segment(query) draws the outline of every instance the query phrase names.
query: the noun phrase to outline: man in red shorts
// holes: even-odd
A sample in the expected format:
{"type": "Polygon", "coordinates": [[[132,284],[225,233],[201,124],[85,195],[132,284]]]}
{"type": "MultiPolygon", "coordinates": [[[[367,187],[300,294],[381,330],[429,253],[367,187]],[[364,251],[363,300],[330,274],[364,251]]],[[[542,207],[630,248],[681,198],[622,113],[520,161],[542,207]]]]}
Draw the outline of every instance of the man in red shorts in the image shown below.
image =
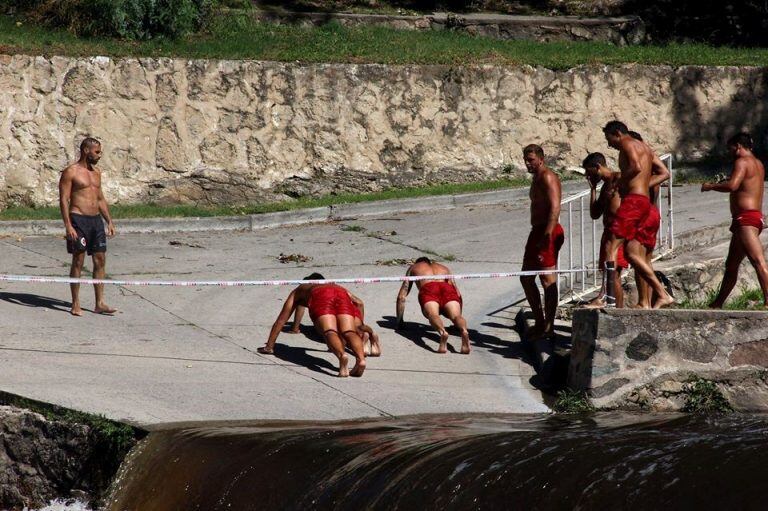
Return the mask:
{"type": "MultiPolygon", "coordinates": [[[[602,216],[604,228],[600,244],[600,251],[599,268],[603,269],[609,245],[609,229],[614,219],[615,213],[619,208],[621,200],[618,190],[620,173],[609,170],[605,157],[602,153],[591,153],[585,159],[582,165],[585,171],[585,175],[590,186],[590,216],[594,221],[602,216]],[[596,189],[601,180],[603,184],[598,197],[596,189]]],[[[621,272],[629,266],[624,255],[624,244],[618,248],[616,260],[616,276],[614,283],[613,295],[616,301],[616,306],[620,308],[624,306],[624,297],[621,282],[621,272]]],[[[592,307],[605,307],[605,275],[603,275],[603,286],[599,295],[588,304],[592,307]]]]}
{"type": "MultiPolygon", "coordinates": [[[[335,284],[302,284],[292,291],[287,298],[272,328],[265,346],[257,349],[260,354],[273,354],[276,341],[279,334],[297,306],[308,307],[315,328],[322,333],[329,348],[339,360],[339,377],[362,376],[366,366],[363,342],[357,331],[355,324],[355,307],[347,290],[335,284]],[[351,373],[348,368],[348,357],[345,351],[345,343],[350,347],[357,361],[351,373]]],[[[318,273],[313,273],[304,280],[324,280],[323,276],[318,273]]]]}
{"type": "Polygon", "coordinates": [[[732,236],[725,265],[725,271],[718,295],[709,306],[721,309],[737,281],[740,264],[746,256],[755,269],[764,297],[764,306],[768,307],[768,274],[763,247],[759,237],[764,227],[762,208],[764,190],[765,170],[763,164],[753,154],[753,139],[748,133],[739,133],[727,141],[728,149],[735,159],[733,171],[728,181],[720,183],[704,183],[701,188],[702,192],[711,191],[726,192],[730,193],[730,208],[733,220],[730,228],[732,236]]]}
{"type": "MultiPolygon", "coordinates": [[[[561,184],[557,175],[545,165],[543,148],[532,143],[523,149],[524,162],[529,173],[533,175],[529,194],[531,201],[531,230],[525,248],[522,271],[555,270],[557,265],[558,253],[564,242],[564,231],[559,222],[561,195],[561,184]]],[[[544,292],[544,307],[542,308],[541,296],[534,276],[521,276],[521,283],[535,319],[535,324],[527,335],[531,339],[554,336],[554,322],[558,301],[557,276],[554,272],[539,275],[544,292]]]]}
{"type": "MultiPolygon", "coordinates": [[[[621,172],[619,183],[619,191],[622,197],[621,204],[610,227],[610,243],[606,260],[607,290],[613,290],[614,284],[617,252],[620,245],[626,243],[625,253],[636,274],[646,282],[657,295],[652,308],[660,308],[671,304],[675,301],[668,293],[656,276],[652,266],[646,259],[645,250],[638,239],[638,232],[642,233],[643,227],[652,220],[652,207],[649,196],[649,190],[654,159],[653,151],[644,143],[630,136],[626,125],[618,121],[611,121],[602,129],[609,146],[619,150],[619,165],[621,172]]],[[[605,297],[607,306],[615,305],[615,298],[609,295],[605,297]]]]}
{"type": "MultiPolygon", "coordinates": [[[[455,281],[443,279],[415,281],[420,293],[418,297],[423,314],[440,335],[438,353],[447,353],[447,342],[449,336],[440,317],[441,314],[453,322],[460,332],[462,341],[461,354],[469,354],[471,350],[468,331],[466,322],[462,315],[463,300],[455,281]]],[[[420,257],[407,269],[406,276],[451,275],[449,268],[426,257],[420,257]]],[[[412,287],[414,281],[404,281],[398,293],[396,305],[397,329],[403,328],[403,320],[406,298],[412,287]]]]}
{"type": "MultiPolygon", "coordinates": [[[[381,353],[380,341],[379,337],[372,328],[364,322],[364,302],[358,297],[350,292],[349,296],[355,306],[354,314],[355,320],[355,325],[359,334],[363,341],[366,356],[379,357],[381,353]]],[[[297,334],[301,332],[300,327],[306,308],[298,304],[295,310],[293,323],[291,328],[286,332],[290,334],[297,334]]],[[[318,329],[318,333],[323,334],[318,329]]]]}

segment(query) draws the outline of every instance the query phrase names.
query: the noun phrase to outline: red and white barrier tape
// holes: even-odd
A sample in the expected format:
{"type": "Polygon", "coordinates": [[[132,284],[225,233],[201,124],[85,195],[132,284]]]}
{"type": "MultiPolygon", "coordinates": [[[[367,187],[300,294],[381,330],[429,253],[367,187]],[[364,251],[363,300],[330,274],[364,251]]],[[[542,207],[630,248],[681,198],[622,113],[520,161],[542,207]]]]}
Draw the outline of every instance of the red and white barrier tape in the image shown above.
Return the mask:
{"type": "Polygon", "coordinates": [[[123,280],[40,276],[0,274],[0,281],[11,282],[75,284],[101,284],[125,286],[157,286],[190,287],[216,286],[221,287],[264,286],[279,286],[309,284],[363,284],[431,280],[437,280],[452,279],[456,280],[502,278],[526,276],[536,276],[544,274],[561,273],[580,273],[594,271],[593,269],[576,269],[574,270],[546,270],[446,275],[374,277],[326,279],[318,280],[251,280],[217,281],[206,280],[196,281],[131,280],[123,280]]]}

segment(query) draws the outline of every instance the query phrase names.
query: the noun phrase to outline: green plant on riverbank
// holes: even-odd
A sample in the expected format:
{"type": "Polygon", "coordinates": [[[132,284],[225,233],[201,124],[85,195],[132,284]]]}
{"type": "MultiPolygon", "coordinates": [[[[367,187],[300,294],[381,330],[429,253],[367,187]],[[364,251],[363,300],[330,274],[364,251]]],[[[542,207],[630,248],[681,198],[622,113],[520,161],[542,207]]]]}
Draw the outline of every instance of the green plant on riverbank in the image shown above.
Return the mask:
{"type": "MultiPolygon", "coordinates": [[[[301,198],[293,200],[243,206],[214,206],[141,204],[133,205],[112,205],[109,210],[115,219],[126,218],[200,217],[248,215],[317,207],[326,207],[333,204],[356,203],[383,200],[424,197],[490,191],[524,187],[529,185],[530,181],[524,177],[491,181],[453,184],[443,184],[420,187],[412,187],[393,189],[370,193],[348,193],[312,198],[301,198]]],[[[0,212],[0,220],[35,220],[60,219],[59,207],[10,207],[0,212]]]]}
{"type": "Polygon", "coordinates": [[[406,64],[478,65],[482,64],[542,66],[553,69],[566,69],[580,65],[621,64],[626,63],[683,65],[768,65],[768,49],[714,47],[698,44],[679,44],[618,47],[607,43],[587,42],[560,42],[508,41],[473,36],[452,31],[433,31],[397,30],[378,26],[346,27],[333,23],[318,27],[282,26],[254,21],[247,13],[229,13],[213,16],[206,30],[177,39],[157,38],[144,41],[131,41],[107,38],[79,38],[66,31],[39,27],[21,18],[0,15],[0,52],[5,53],[82,56],[104,55],[119,57],[163,57],[249,59],[283,61],[406,64]]]}
{"type": "Polygon", "coordinates": [[[706,414],[719,413],[728,413],[734,411],[730,404],[719,389],[715,382],[697,377],[687,383],[684,391],[686,395],[686,400],[682,411],[690,413],[706,414]]]}
{"type": "Polygon", "coordinates": [[[556,400],[553,406],[554,411],[560,413],[568,414],[587,413],[594,412],[595,408],[590,401],[587,395],[582,391],[578,391],[570,389],[565,389],[557,392],[556,400]]]}
{"type": "MultiPolygon", "coordinates": [[[[733,297],[726,302],[724,308],[726,310],[764,310],[762,290],[758,288],[743,288],[739,294],[733,297]]],[[[684,309],[706,309],[718,294],[718,288],[709,290],[705,299],[701,300],[693,300],[687,298],[680,302],[677,308],[684,309]]]]}

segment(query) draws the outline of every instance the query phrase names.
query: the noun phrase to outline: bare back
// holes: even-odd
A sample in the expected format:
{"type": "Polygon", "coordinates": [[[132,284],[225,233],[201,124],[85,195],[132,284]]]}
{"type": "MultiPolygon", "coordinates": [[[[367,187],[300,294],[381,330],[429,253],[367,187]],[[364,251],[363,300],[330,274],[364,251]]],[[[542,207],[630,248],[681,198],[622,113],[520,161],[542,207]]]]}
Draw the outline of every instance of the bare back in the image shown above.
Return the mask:
{"type": "Polygon", "coordinates": [[[762,211],[762,207],[764,190],[765,170],[762,162],[752,155],[746,155],[738,158],[734,164],[734,169],[733,171],[734,177],[740,177],[740,183],[738,188],[730,193],[730,207],[732,215],[736,216],[744,211],[751,210],[762,211]]]}
{"type": "Polygon", "coordinates": [[[543,168],[540,173],[534,174],[531,184],[529,195],[531,202],[531,225],[534,227],[545,227],[548,223],[553,210],[557,209],[556,213],[559,214],[559,206],[562,194],[560,181],[556,174],[548,168],[543,168]]]}
{"type": "Polygon", "coordinates": [[[78,163],[74,163],[62,171],[61,182],[62,190],[69,190],[69,209],[70,213],[85,215],[94,216],[99,214],[99,201],[101,194],[101,171],[95,167],[91,171],[85,166],[78,163]]]}
{"type": "MultiPolygon", "coordinates": [[[[424,262],[419,262],[414,264],[409,268],[408,275],[416,276],[441,275],[450,275],[450,271],[448,267],[439,263],[435,262],[428,263],[424,262]]],[[[419,290],[428,280],[415,282],[419,290]]],[[[433,279],[436,280],[446,280],[444,279],[433,279]]]]}
{"type": "Polygon", "coordinates": [[[621,179],[619,185],[619,190],[622,196],[630,194],[642,195],[648,197],[654,159],[654,154],[648,145],[629,136],[626,136],[622,139],[619,151],[619,166],[621,170],[621,179]]]}

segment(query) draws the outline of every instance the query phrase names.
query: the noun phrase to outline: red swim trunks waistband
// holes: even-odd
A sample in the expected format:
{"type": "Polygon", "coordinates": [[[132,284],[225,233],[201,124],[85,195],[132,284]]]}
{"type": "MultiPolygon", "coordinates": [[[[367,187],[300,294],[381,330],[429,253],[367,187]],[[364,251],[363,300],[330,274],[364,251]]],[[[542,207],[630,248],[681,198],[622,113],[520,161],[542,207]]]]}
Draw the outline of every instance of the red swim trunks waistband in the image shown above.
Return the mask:
{"type": "Polygon", "coordinates": [[[744,226],[757,228],[761,233],[765,226],[762,212],[758,210],[743,210],[734,216],[730,230],[735,233],[738,227],[744,227],[744,226]]]}

